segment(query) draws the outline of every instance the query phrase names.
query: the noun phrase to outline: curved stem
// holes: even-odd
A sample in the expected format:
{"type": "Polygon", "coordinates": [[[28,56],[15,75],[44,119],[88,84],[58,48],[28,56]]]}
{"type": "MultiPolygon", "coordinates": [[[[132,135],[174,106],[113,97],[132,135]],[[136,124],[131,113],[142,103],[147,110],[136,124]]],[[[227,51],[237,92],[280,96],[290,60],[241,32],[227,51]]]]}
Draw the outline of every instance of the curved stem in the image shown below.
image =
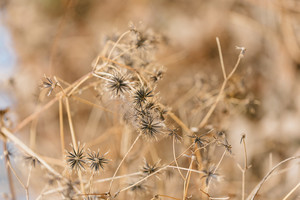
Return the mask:
{"type": "MultiPolygon", "coordinates": [[[[207,113],[200,123],[199,128],[201,128],[205,126],[208,120],[211,116],[215,109],[217,105],[221,99],[223,93],[226,85],[227,83],[234,73],[239,65],[240,62],[243,57],[244,50],[243,52],[242,49],[239,55],[236,63],[233,69],[228,76],[227,76],[222,85],[218,95],[213,105],[212,105],[207,113]]],[[[222,67],[223,69],[223,66],[222,67]]]]}
{"type": "Polygon", "coordinates": [[[129,153],[132,149],[142,134],[143,133],[139,133],[139,135],[138,135],[133,143],[129,149],[124,156],[116,170],[114,174],[110,183],[109,190],[110,193],[111,189],[111,188],[116,175],[124,161],[125,161],[125,159],[128,155],[129,153]]]}
{"type": "Polygon", "coordinates": [[[175,136],[173,136],[173,155],[175,163],[176,163],[177,169],[179,173],[183,180],[185,180],[184,176],[183,175],[179,169],[178,163],[176,158],[175,147],[175,136]]]}
{"type": "Polygon", "coordinates": [[[261,188],[262,186],[271,174],[279,167],[283,164],[289,161],[296,159],[300,159],[300,156],[295,156],[297,157],[291,157],[284,160],[279,163],[270,170],[260,182],[253,190],[249,196],[248,196],[247,200],[254,200],[254,199],[261,188]]]}

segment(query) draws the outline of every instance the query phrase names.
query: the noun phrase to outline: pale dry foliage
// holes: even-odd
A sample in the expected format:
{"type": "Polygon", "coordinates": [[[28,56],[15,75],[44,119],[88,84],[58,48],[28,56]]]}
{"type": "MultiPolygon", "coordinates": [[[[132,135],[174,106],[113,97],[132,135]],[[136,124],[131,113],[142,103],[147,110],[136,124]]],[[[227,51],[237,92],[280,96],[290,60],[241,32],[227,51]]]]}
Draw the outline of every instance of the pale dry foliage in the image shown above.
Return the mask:
{"type": "Polygon", "coordinates": [[[34,1],[25,3],[15,0],[2,5],[6,14],[3,20],[11,31],[19,61],[17,69],[11,78],[2,83],[3,90],[14,98],[15,103],[1,110],[1,139],[3,143],[2,159],[3,167],[0,178],[4,177],[0,189],[3,199],[249,199],[299,199],[299,139],[300,95],[299,78],[300,49],[298,44],[300,5],[295,1],[188,1],[131,1],[127,4],[120,1],[34,1]]]}

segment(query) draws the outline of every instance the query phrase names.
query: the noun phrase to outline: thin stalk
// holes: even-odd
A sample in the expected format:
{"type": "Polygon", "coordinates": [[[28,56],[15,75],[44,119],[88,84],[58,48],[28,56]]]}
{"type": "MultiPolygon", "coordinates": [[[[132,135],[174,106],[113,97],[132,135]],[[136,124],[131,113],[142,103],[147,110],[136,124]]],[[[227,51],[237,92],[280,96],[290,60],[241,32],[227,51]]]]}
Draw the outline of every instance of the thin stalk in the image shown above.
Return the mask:
{"type": "Polygon", "coordinates": [[[37,154],[33,151],[20,140],[7,129],[8,128],[2,127],[1,129],[1,133],[2,133],[10,140],[17,145],[22,149],[24,150],[24,152],[36,158],[41,164],[45,166],[45,168],[49,170],[52,174],[60,178],[63,178],[62,175],[55,170],[46,162],[37,154]]]}
{"type": "Polygon", "coordinates": [[[68,87],[63,91],[59,92],[56,96],[56,97],[51,100],[41,108],[40,108],[21,121],[12,132],[14,133],[17,132],[27,125],[29,123],[40,115],[40,113],[48,109],[49,108],[57,101],[62,97],[60,96],[64,96],[64,92],[67,92],[73,88],[77,87],[92,76],[92,74],[91,72],[83,76],[68,87]]]}
{"type": "Polygon", "coordinates": [[[179,173],[183,180],[185,180],[185,178],[179,169],[178,163],[176,158],[175,145],[175,136],[173,136],[173,157],[177,167],[177,169],[179,173]]]}
{"type": "Polygon", "coordinates": [[[246,199],[245,198],[245,175],[247,168],[248,170],[247,162],[248,164],[247,157],[247,152],[246,148],[245,137],[243,137],[242,140],[244,148],[244,169],[242,171],[242,200],[246,199]]]}
{"type": "Polygon", "coordinates": [[[89,193],[93,193],[92,187],[94,175],[95,175],[95,174],[94,170],[89,180],[88,186],[89,190],[89,193]]]}
{"type": "Polygon", "coordinates": [[[246,182],[245,178],[246,172],[248,168],[247,153],[245,139],[246,137],[244,133],[241,139],[242,144],[243,142],[244,154],[244,165],[243,169],[238,163],[238,166],[240,170],[242,173],[242,200],[246,199],[245,198],[245,180],[246,182]]]}
{"type": "Polygon", "coordinates": [[[58,99],[58,97],[55,98],[50,101],[45,105],[41,108],[40,108],[33,113],[27,117],[17,125],[15,129],[14,128],[12,132],[14,132],[14,133],[19,131],[20,130],[29,123],[40,115],[40,113],[46,110],[52,106],[58,99]]]}
{"type": "Polygon", "coordinates": [[[85,99],[81,98],[77,96],[72,95],[72,96],[71,98],[76,100],[82,103],[98,108],[101,110],[114,114],[118,114],[117,113],[106,108],[91,102],[85,99]]]}
{"type": "Polygon", "coordinates": [[[10,163],[10,159],[8,154],[7,143],[6,141],[3,141],[3,148],[5,163],[6,163],[5,165],[7,173],[8,178],[9,186],[11,197],[12,200],[15,200],[16,199],[15,195],[15,191],[12,177],[10,168],[9,167],[7,163],[10,163]]]}
{"type": "MultiPolygon", "coordinates": [[[[175,161],[170,162],[169,164],[162,167],[155,172],[141,179],[135,183],[127,187],[120,190],[117,194],[118,194],[127,190],[135,186],[149,178],[154,175],[167,168],[171,165],[175,163],[175,161]]],[[[191,145],[176,158],[176,160],[177,160],[185,154],[193,145],[193,144],[191,145]]]]}
{"type": "MultiPolygon", "coordinates": [[[[71,135],[72,139],[72,141],[74,149],[78,149],[76,137],[73,124],[71,115],[70,111],[70,107],[68,97],[66,99],[66,107],[68,118],[70,130],[71,135]]],[[[83,184],[81,171],[79,169],[78,174],[78,175],[80,182],[80,186],[82,194],[83,193],[85,193],[85,189],[83,184]]]]}
{"type": "Polygon", "coordinates": [[[111,181],[110,184],[109,189],[109,193],[110,193],[114,179],[118,171],[125,160],[125,159],[128,155],[129,153],[132,149],[140,137],[141,137],[142,133],[139,133],[139,134],[136,138],[134,142],[133,142],[131,146],[124,156],[120,163],[119,164],[119,165],[115,171],[111,181]]]}
{"type": "MultiPolygon", "coordinates": [[[[200,123],[199,128],[201,128],[205,126],[208,120],[211,116],[215,109],[217,105],[221,99],[223,93],[226,85],[229,80],[233,75],[238,67],[240,62],[244,55],[244,48],[241,50],[236,63],[234,67],[228,76],[224,80],[218,95],[213,105],[212,105],[207,113],[200,123]]],[[[223,66],[221,67],[223,68],[223,66]]],[[[223,69],[221,70],[223,71],[223,69]]],[[[224,69],[225,71],[225,68],[224,69]]]]}
{"type": "Polygon", "coordinates": [[[168,168],[178,169],[188,171],[197,173],[202,174],[204,173],[201,171],[188,168],[179,167],[175,166],[168,166],[168,168]]]}
{"type": "Polygon", "coordinates": [[[133,173],[125,175],[120,176],[116,176],[113,178],[111,177],[112,178],[107,178],[94,181],[94,183],[100,183],[113,180],[114,179],[116,180],[117,179],[125,178],[133,176],[141,175],[143,173],[139,172],[134,172],[136,173],[133,173]]]}
{"type": "Polygon", "coordinates": [[[221,45],[218,37],[216,37],[217,44],[219,53],[220,60],[223,74],[224,80],[226,80],[226,78],[227,78],[224,64],[222,52],[221,47],[221,45]]]}
{"type": "Polygon", "coordinates": [[[30,143],[29,147],[34,150],[35,150],[36,144],[36,136],[37,132],[36,131],[38,122],[38,118],[36,118],[32,121],[30,129],[30,141],[29,145],[30,143]]]}
{"type": "Polygon", "coordinates": [[[78,149],[76,137],[73,124],[71,115],[70,111],[70,107],[68,98],[65,99],[66,105],[66,109],[68,118],[70,131],[72,140],[73,147],[76,149],[78,149]]]}
{"type": "Polygon", "coordinates": [[[287,200],[291,195],[294,191],[295,192],[298,187],[300,187],[300,182],[286,195],[283,199],[283,200],[287,200]]]}
{"type": "Polygon", "coordinates": [[[32,170],[32,165],[30,165],[29,171],[26,184],[26,196],[28,200],[29,198],[29,189],[28,191],[31,176],[32,170]]]}
{"type": "MultiPolygon", "coordinates": [[[[226,154],[226,150],[227,152],[226,148],[222,155],[220,159],[213,172],[214,175],[218,169],[226,154]]],[[[209,188],[209,186],[210,182],[209,180],[207,187],[207,191],[209,188]]]]}
{"type": "Polygon", "coordinates": [[[124,51],[118,55],[111,59],[114,60],[115,60],[126,53],[135,48],[136,47],[132,47],[124,51]]]}
{"type": "Polygon", "coordinates": [[[169,110],[167,114],[180,126],[180,127],[187,132],[187,133],[192,134],[191,130],[178,118],[175,114],[170,111],[169,110]]]}
{"type": "Polygon", "coordinates": [[[95,76],[96,77],[107,81],[112,83],[115,81],[112,80],[99,75],[98,74],[97,72],[93,72],[93,76],[95,76]]]}
{"type": "Polygon", "coordinates": [[[183,200],[185,200],[187,195],[189,185],[191,176],[191,172],[190,169],[192,169],[193,162],[194,160],[193,155],[191,161],[189,168],[189,172],[188,170],[185,180],[184,187],[183,200]]]}
{"type": "Polygon", "coordinates": [[[68,94],[68,96],[71,96],[76,89],[82,84],[90,78],[92,77],[92,73],[88,73],[87,76],[83,77],[82,79],[78,81],[79,82],[75,84],[75,87],[74,85],[72,89],[68,94]]]}
{"type": "Polygon", "coordinates": [[[229,197],[212,197],[206,192],[201,189],[200,189],[202,193],[203,193],[207,196],[209,200],[226,200],[231,198],[229,197]]]}
{"type": "Polygon", "coordinates": [[[115,43],[110,52],[107,58],[109,60],[110,60],[112,53],[118,44],[122,39],[124,37],[129,33],[130,33],[130,29],[129,31],[124,32],[118,39],[115,43]]]}
{"type": "Polygon", "coordinates": [[[258,193],[262,186],[271,174],[279,167],[287,162],[292,161],[290,160],[300,159],[300,156],[295,156],[297,157],[290,157],[282,161],[273,167],[264,177],[260,182],[252,191],[248,197],[247,200],[254,200],[254,199],[258,193]]]}
{"type": "MultiPolygon", "coordinates": [[[[171,161],[169,164],[162,167],[155,172],[141,179],[135,183],[127,187],[122,189],[117,193],[116,192],[115,196],[120,193],[125,191],[139,184],[147,179],[163,170],[164,170],[169,167],[171,167],[169,166],[175,163],[175,161],[171,161]]],[[[176,161],[177,160],[183,156],[186,152],[190,150],[190,148],[195,144],[191,144],[188,148],[183,151],[180,155],[176,157],[176,161]]],[[[199,148],[199,150],[204,148],[207,146],[199,148]]]]}
{"type": "MultiPolygon", "coordinates": [[[[176,200],[180,200],[180,199],[166,195],[158,194],[154,196],[157,197],[163,197],[176,200]]],[[[153,197],[153,199],[154,199],[154,198],[153,197]]]]}
{"type": "Polygon", "coordinates": [[[62,157],[64,158],[65,152],[65,143],[64,130],[63,115],[63,109],[62,98],[60,98],[59,101],[59,121],[60,133],[61,149],[62,153],[62,157]]]}
{"type": "Polygon", "coordinates": [[[28,192],[26,186],[24,185],[19,177],[11,165],[10,161],[9,163],[8,161],[7,165],[10,169],[18,181],[24,189],[26,194],[26,200],[29,200],[28,192]]]}
{"type": "Polygon", "coordinates": [[[218,169],[220,165],[223,160],[227,150],[225,150],[222,155],[217,165],[216,164],[216,168],[215,168],[213,173],[215,173],[218,169]]]}

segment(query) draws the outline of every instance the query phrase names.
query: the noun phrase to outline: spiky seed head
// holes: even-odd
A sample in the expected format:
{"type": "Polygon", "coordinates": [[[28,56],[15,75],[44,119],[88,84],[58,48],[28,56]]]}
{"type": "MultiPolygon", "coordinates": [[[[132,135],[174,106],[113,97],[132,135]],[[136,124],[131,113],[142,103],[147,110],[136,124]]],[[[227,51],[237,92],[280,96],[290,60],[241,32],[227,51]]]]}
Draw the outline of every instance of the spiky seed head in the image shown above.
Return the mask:
{"type": "Polygon", "coordinates": [[[213,179],[217,180],[219,176],[220,175],[216,173],[216,169],[214,165],[212,165],[208,167],[209,168],[201,171],[205,174],[200,178],[205,178],[206,185],[208,186],[208,185],[212,179],[213,179]]]}
{"type": "Polygon", "coordinates": [[[160,121],[158,121],[154,120],[154,118],[150,116],[146,116],[142,118],[140,123],[140,127],[139,127],[141,131],[144,135],[152,137],[156,137],[157,134],[161,131],[162,125],[160,121]]]}
{"type": "Polygon", "coordinates": [[[127,91],[130,90],[129,83],[126,79],[126,77],[124,76],[118,75],[114,75],[111,80],[113,82],[109,82],[108,87],[109,89],[113,91],[115,95],[119,96],[123,94],[127,91]]]}
{"type": "Polygon", "coordinates": [[[41,162],[37,159],[37,158],[30,155],[25,155],[24,158],[25,162],[26,162],[32,166],[33,167],[34,167],[41,162]]]}
{"type": "Polygon", "coordinates": [[[134,98],[134,102],[139,105],[141,105],[146,102],[148,98],[153,97],[152,90],[150,90],[150,89],[143,86],[141,87],[137,90],[135,91],[134,98]]]}
{"type": "Polygon", "coordinates": [[[101,168],[104,169],[104,164],[107,164],[109,161],[109,159],[106,159],[105,156],[107,153],[103,154],[105,155],[100,155],[99,149],[97,152],[92,152],[88,153],[88,157],[87,158],[90,168],[95,172],[99,172],[101,168]]]}
{"type": "Polygon", "coordinates": [[[77,150],[73,147],[71,152],[66,152],[68,153],[67,158],[67,162],[71,168],[72,170],[76,170],[76,171],[80,170],[85,169],[84,164],[87,162],[85,161],[84,148],[79,146],[78,146],[77,150]]]}
{"type": "Polygon", "coordinates": [[[158,165],[160,161],[159,161],[152,165],[150,164],[145,160],[144,163],[144,165],[142,169],[142,173],[147,176],[154,173],[161,168],[158,166],[158,165]]]}

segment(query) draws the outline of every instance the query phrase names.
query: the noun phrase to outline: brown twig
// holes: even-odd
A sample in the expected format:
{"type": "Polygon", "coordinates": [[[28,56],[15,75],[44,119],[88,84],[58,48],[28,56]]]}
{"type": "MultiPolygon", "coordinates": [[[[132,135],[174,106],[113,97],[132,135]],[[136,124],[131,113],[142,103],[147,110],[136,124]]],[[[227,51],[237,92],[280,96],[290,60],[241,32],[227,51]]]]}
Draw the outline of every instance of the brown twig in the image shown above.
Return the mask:
{"type": "Polygon", "coordinates": [[[26,187],[23,183],[20,178],[15,171],[11,165],[11,163],[9,162],[6,163],[7,165],[10,169],[18,181],[24,189],[26,194],[26,200],[29,200],[28,189],[27,187],[26,189],[26,187]]]}
{"type": "Polygon", "coordinates": [[[194,155],[191,156],[191,161],[189,167],[189,171],[187,172],[184,184],[183,200],[184,200],[186,199],[189,186],[191,176],[191,172],[190,169],[192,169],[193,163],[194,160],[196,159],[194,155]]]}
{"type": "Polygon", "coordinates": [[[157,195],[156,194],[154,198],[151,199],[155,200],[155,198],[162,197],[163,197],[176,200],[180,200],[180,199],[166,195],[158,194],[157,195]]]}
{"type": "MultiPolygon", "coordinates": [[[[72,141],[72,142],[74,149],[78,149],[76,137],[73,124],[71,115],[69,101],[67,96],[65,100],[66,102],[66,108],[69,124],[70,130],[72,141]]],[[[85,189],[83,183],[81,171],[79,169],[78,174],[78,176],[80,181],[80,185],[82,193],[85,193],[85,189]]]]}
{"type": "Polygon", "coordinates": [[[246,136],[247,135],[243,134],[241,140],[242,144],[243,142],[244,156],[244,168],[242,168],[238,163],[238,166],[240,170],[242,173],[242,200],[246,199],[245,198],[245,175],[248,168],[247,153],[245,140],[246,136]]]}
{"type": "Polygon", "coordinates": [[[12,132],[14,133],[19,131],[34,119],[40,115],[40,113],[41,113],[49,108],[57,101],[62,97],[60,96],[65,96],[64,93],[69,91],[70,90],[75,87],[77,87],[92,76],[92,74],[91,72],[83,76],[76,81],[71,85],[68,87],[63,91],[59,92],[56,96],[56,97],[51,100],[41,108],[40,108],[21,121],[13,130],[12,132]]]}
{"type": "MultiPolygon", "coordinates": [[[[221,100],[222,95],[224,91],[225,87],[232,76],[235,72],[238,67],[240,62],[243,57],[245,52],[245,48],[241,47],[237,47],[237,49],[240,49],[240,53],[238,57],[237,61],[234,67],[228,76],[226,76],[225,71],[224,64],[221,64],[222,68],[222,72],[223,72],[225,78],[222,85],[218,95],[214,103],[210,108],[209,110],[204,117],[200,123],[199,128],[200,128],[204,127],[207,123],[208,120],[211,116],[220,100],[221,100]]],[[[219,57],[222,58],[222,56],[219,57]]],[[[222,60],[221,63],[223,62],[222,60]]],[[[218,42],[218,39],[217,40],[218,42]]]]}
{"type": "Polygon", "coordinates": [[[20,140],[10,132],[7,128],[3,127],[1,129],[1,133],[2,133],[10,140],[17,145],[22,149],[28,154],[36,158],[41,164],[45,166],[45,168],[49,170],[52,174],[60,178],[63,178],[61,174],[59,173],[54,169],[46,162],[37,154],[28,147],[20,140]]]}
{"type": "Polygon", "coordinates": [[[300,156],[295,156],[297,157],[291,157],[284,160],[279,163],[272,168],[264,177],[260,182],[252,191],[248,197],[247,200],[254,200],[254,199],[258,193],[262,186],[271,174],[279,167],[287,162],[292,161],[290,160],[300,159],[300,156]]]}
{"type": "Polygon", "coordinates": [[[65,144],[64,129],[63,114],[63,109],[62,98],[60,98],[59,101],[59,120],[60,134],[61,148],[62,154],[62,158],[64,158],[65,152],[65,144]]]}
{"type": "Polygon", "coordinates": [[[135,140],[130,147],[126,153],[123,157],[123,159],[122,159],[114,173],[114,174],[110,183],[109,190],[108,194],[109,193],[110,193],[114,179],[117,174],[118,171],[125,160],[125,159],[128,155],[136,143],[140,137],[141,137],[142,133],[139,133],[139,134],[136,138],[135,140]]]}
{"type": "Polygon", "coordinates": [[[173,134],[173,145],[172,143],[173,149],[173,156],[175,163],[178,168],[177,168],[179,173],[183,180],[185,180],[185,178],[179,169],[179,166],[176,158],[175,145],[175,137],[173,134]]]}

